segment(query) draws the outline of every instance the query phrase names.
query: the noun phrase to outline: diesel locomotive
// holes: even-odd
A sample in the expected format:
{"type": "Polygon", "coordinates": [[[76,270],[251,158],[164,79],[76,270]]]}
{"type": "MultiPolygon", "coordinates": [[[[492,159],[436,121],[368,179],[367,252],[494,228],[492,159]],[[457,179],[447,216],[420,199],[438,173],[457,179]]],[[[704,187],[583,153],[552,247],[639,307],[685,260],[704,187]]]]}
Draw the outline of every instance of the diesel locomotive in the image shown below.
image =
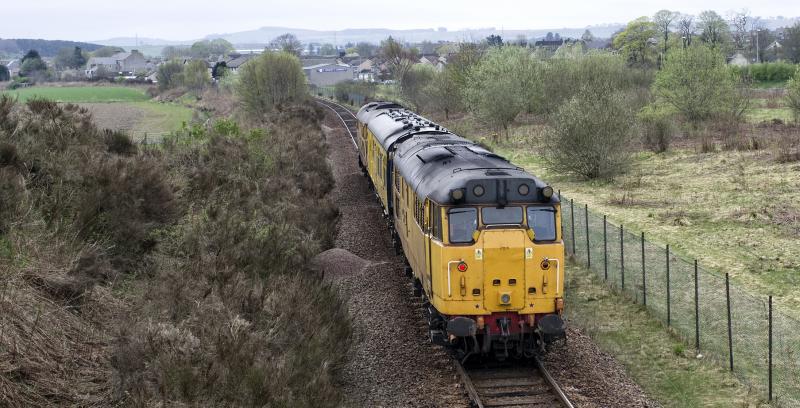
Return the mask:
{"type": "Polygon", "coordinates": [[[476,355],[491,355],[496,358],[529,357],[544,350],[548,343],[565,337],[565,324],[563,320],[564,246],[561,234],[560,203],[551,186],[490,151],[395,103],[371,102],[359,109],[356,142],[359,153],[359,164],[366,174],[382,206],[398,247],[407,258],[409,274],[414,278],[416,292],[423,296],[432,342],[454,346],[464,359],[476,355]]]}

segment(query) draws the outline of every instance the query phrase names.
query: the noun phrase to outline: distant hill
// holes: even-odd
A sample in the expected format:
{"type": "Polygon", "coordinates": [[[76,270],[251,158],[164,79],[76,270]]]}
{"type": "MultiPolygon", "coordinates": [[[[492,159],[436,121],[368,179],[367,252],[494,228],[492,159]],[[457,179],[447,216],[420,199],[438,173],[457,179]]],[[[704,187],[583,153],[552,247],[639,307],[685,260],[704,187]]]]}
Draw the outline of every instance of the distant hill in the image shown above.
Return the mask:
{"type": "Polygon", "coordinates": [[[586,29],[591,30],[595,37],[609,37],[616,31],[622,28],[624,24],[609,24],[579,28],[554,28],[546,29],[504,30],[493,27],[451,31],[443,28],[399,30],[378,28],[370,29],[347,29],[335,31],[327,31],[281,27],[264,27],[254,30],[230,33],[208,35],[205,39],[222,38],[234,44],[265,44],[274,38],[285,33],[292,33],[301,41],[305,43],[338,43],[338,44],[363,42],[378,43],[389,36],[409,42],[434,41],[467,41],[480,40],[492,34],[502,35],[504,39],[515,39],[519,36],[524,36],[529,39],[543,37],[549,32],[558,33],[563,37],[580,37],[586,29]]]}
{"type": "Polygon", "coordinates": [[[19,54],[23,54],[32,49],[37,50],[42,57],[55,57],[60,49],[67,48],[79,47],[84,50],[90,52],[102,47],[100,44],[79,42],[56,40],[28,39],[0,39],[0,53],[12,55],[19,54]]]}
{"type": "Polygon", "coordinates": [[[169,40],[154,38],[138,37],[118,37],[109,39],[94,41],[93,42],[107,46],[127,47],[144,46],[156,46],[179,45],[190,45],[196,41],[194,40],[181,41],[175,40],[169,40]]]}

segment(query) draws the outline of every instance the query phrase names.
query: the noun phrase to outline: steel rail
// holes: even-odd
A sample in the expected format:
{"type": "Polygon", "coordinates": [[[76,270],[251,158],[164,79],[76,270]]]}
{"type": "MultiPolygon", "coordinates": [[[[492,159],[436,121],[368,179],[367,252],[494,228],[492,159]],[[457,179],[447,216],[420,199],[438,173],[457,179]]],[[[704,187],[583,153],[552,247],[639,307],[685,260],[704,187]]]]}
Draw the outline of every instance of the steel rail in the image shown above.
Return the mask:
{"type": "MultiPolygon", "coordinates": [[[[563,408],[575,408],[558,384],[544,366],[538,357],[533,360],[539,374],[538,379],[542,380],[547,386],[551,398],[555,398],[551,402],[536,400],[541,398],[540,390],[536,389],[535,385],[529,385],[533,393],[526,398],[534,398],[534,401],[529,401],[525,402],[517,400],[507,401],[492,401],[492,398],[497,398],[497,392],[502,393],[503,387],[506,386],[501,383],[494,383],[495,390],[483,384],[483,394],[475,384],[468,370],[460,362],[456,362],[456,368],[461,378],[466,391],[474,407],[478,408],[510,406],[532,406],[536,407],[556,405],[563,408]]],[[[531,376],[516,378],[512,377],[505,378],[518,386],[523,385],[525,380],[531,380],[531,376]]],[[[519,367],[512,366],[508,367],[509,371],[519,370],[519,367]]],[[[526,396],[520,396],[524,399],[526,396]]]]}
{"type": "Polygon", "coordinates": [[[335,102],[330,101],[319,97],[315,98],[319,104],[326,107],[332,111],[333,111],[340,120],[344,125],[350,137],[354,147],[358,148],[351,126],[348,122],[342,115],[342,110],[348,116],[352,118],[350,121],[357,122],[355,115],[347,108],[335,102]]]}

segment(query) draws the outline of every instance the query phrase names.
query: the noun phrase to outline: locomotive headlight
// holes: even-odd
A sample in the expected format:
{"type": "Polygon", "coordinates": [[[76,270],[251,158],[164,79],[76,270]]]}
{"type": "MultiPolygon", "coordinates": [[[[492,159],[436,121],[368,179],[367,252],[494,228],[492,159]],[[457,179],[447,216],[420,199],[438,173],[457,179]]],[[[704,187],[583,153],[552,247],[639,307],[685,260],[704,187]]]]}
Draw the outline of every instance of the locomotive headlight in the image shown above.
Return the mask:
{"type": "Polygon", "coordinates": [[[503,293],[500,297],[500,303],[503,304],[510,304],[511,300],[511,298],[510,294],[506,293],[503,293]]]}
{"type": "Polygon", "coordinates": [[[481,197],[485,192],[485,190],[483,186],[481,185],[476,185],[473,189],[473,194],[477,197],[481,197]]]}
{"type": "Polygon", "coordinates": [[[525,196],[530,192],[529,186],[526,184],[522,184],[518,187],[518,191],[520,195],[525,196]]]}
{"type": "Polygon", "coordinates": [[[542,189],[542,195],[546,198],[548,199],[552,197],[554,192],[552,187],[551,186],[547,186],[542,189]]]}
{"type": "Polygon", "coordinates": [[[464,198],[464,191],[461,189],[456,189],[451,191],[451,197],[454,199],[452,200],[458,201],[464,198]]]}

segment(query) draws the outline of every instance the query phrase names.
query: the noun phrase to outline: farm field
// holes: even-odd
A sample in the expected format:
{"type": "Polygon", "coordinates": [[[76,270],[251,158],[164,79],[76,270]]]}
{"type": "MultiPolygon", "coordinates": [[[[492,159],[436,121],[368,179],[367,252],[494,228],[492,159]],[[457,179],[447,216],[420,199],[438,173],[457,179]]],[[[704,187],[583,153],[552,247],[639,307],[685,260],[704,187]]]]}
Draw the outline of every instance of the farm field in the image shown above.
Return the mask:
{"type": "Polygon", "coordinates": [[[88,109],[92,114],[98,126],[102,128],[127,131],[135,139],[140,140],[146,136],[159,138],[164,134],[178,129],[185,123],[191,121],[193,114],[192,109],[175,104],[152,101],[142,88],[115,86],[85,86],[83,87],[35,87],[2,92],[17,98],[21,101],[25,101],[35,97],[42,97],[62,103],[76,103],[88,109]]]}
{"type": "Polygon", "coordinates": [[[72,87],[42,86],[6,91],[2,93],[18,98],[22,102],[35,97],[40,97],[64,103],[100,103],[123,102],[139,102],[146,101],[150,99],[143,89],[139,88],[116,86],[76,86],[72,87]]]}

